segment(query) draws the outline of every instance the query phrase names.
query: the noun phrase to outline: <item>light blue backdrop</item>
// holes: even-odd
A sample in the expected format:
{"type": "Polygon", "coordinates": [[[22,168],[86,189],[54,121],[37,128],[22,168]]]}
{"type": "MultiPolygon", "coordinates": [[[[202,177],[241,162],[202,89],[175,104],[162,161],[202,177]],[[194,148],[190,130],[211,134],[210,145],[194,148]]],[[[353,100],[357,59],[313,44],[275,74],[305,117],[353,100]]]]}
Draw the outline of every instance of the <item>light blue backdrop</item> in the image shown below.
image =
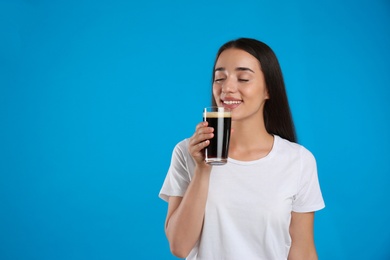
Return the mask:
{"type": "Polygon", "coordinates": [[[216,51],[225,41],[242,36],[258,38],[269,44],[278,56],[283,70],[300,142],[313,152],[317,159],[320,180],[327,207],[316,215],[315,238],[320,259],[345,260],[390,259],[389,197],[390,173],[389,160],[390,106],[390,2],[386,0],[345,1],[257,1],[253,0],[233,1],[167,1],[73,0],[69,1],[35,0],[0,0],[0,260],[101,259],[176,259],[170,254],[163,229],[167,205],[157,197],[169,164],[172,149],[178,141],[191,135],[195,126],[201,119],[201,108],[209,103],[211,69],[216,51]]]}

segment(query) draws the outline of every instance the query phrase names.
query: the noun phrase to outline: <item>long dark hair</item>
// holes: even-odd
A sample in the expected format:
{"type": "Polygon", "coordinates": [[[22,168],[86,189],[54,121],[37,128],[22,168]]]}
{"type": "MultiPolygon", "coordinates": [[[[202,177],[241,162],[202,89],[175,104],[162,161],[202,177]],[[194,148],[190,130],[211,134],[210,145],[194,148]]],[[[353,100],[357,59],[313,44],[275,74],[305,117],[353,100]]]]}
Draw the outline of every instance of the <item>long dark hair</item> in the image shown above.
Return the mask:
{"type": "MultiPolygon", "coordinates": [[[[259,61],[261,69],[264,75],[265,81],[269,96],[264,105],[264,120],[266,129],[268,133],[277,135],[292,142],[297,142],[297,138],[293,121],[289,105],[282,73],[277,57],[271,48],[264,43],[254,39],[246,38],[238,38],[240,39],[230,41],[221,46],[216,56],[213,70],[212,79],[214,83],[214,73],[215,65],[220,55],[224,50],[233,48],[242,50],[247,52],[253,56],[259,61]]],[[[216,103],[212,93],[212,103],[215,107],[216,103]]]]}

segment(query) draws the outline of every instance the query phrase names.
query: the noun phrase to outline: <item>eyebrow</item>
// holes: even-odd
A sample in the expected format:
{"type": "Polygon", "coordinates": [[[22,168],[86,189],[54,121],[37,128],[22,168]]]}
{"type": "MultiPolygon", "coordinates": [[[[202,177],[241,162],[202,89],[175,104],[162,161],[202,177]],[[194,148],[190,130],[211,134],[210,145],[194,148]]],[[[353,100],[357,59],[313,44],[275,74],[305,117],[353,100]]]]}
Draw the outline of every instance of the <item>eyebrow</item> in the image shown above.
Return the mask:
{"type": "MultiPolygon", "coordinates": [[[[253,70],[247,67],[238,67],[234,70],[239,71],[249,71],[253,73],[255,73],[253,70]]],[[[215,69],[215,72],[219,71],[223,71],[227,70],[223,67],[219,67],[215,69]]]]}

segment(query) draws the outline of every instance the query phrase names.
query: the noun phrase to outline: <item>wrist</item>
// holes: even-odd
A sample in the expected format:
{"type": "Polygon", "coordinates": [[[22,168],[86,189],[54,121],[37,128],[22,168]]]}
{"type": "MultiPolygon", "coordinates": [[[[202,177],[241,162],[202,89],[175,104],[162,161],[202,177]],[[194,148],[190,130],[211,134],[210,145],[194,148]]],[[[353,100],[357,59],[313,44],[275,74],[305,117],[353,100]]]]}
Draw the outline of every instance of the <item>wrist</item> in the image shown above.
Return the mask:
{"type": "Polygon", "coordinates": [[[196,165],[195,170],[195,175],[207,176],[210,175],[212,167],[212,166],[204,162],[201,163],[196,165]]]}

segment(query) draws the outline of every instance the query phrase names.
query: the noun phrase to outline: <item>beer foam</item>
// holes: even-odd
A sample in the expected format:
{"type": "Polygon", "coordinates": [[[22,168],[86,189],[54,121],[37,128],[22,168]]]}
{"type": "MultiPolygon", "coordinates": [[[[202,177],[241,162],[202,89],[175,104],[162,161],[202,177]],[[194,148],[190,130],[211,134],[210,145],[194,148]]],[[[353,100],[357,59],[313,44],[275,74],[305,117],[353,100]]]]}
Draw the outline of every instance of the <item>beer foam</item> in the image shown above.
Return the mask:
{"type": "Polygon", "coordinates": [[[203,117],[206,118],[216,118],[221,117],[230,118],[232,113],[224,111],[226,112],[204,112],[203,117]]]}

